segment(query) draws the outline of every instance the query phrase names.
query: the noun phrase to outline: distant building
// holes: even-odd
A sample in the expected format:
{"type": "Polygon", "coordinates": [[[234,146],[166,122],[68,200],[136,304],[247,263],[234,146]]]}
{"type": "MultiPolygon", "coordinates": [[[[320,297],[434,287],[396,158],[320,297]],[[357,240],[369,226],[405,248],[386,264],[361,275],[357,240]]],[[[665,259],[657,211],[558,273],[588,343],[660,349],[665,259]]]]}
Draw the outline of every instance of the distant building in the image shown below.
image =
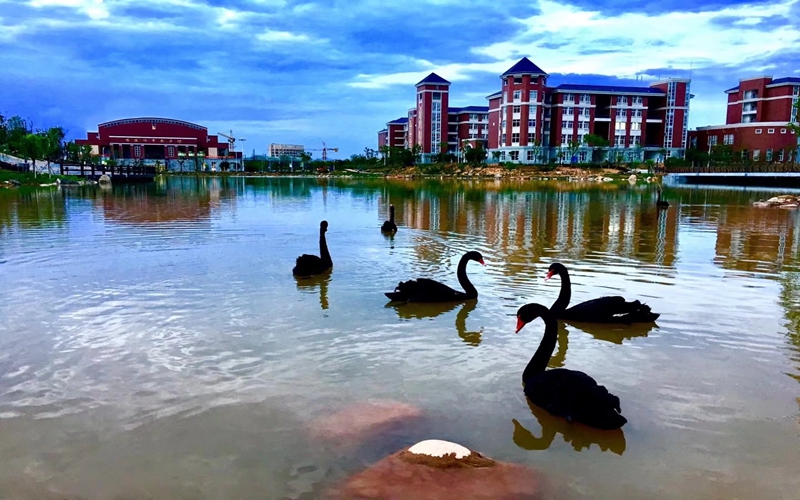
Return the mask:
{"type": "MultiPolygon", "coordinates": [[[[214,170],[242,170],[242,152],[229,152],[229,142],[219,140],[218,135],[209,135],[207,128],[200,125],[180,120],[152,117],[139,117],[111,121],[99,124],[97,132],[89,132],[86,139],[79,139],[75,141],[77,145],[86,145],[91,146],[93,154],[100,156],[105,161],[112,159],[122,162],[140,161],[146,164],[161,162],[169,169],[174,170],[182,169],[187,161],[193,163],[199,158],[201,169],[214,170]]],[[[192,169],[187,163],[186,169],[192,169]]]]}
{"type": "Polygon", "coordinates": [[[690,132],[690,146],[709,153],[713,147],[719,145],[726,145],[743,158],[755,161],[780,162],[792,161],[791,152],[798,150],[798,136],[786,125],[790,123],[798,124],[798,119],[793,107],[800,99],[800,77],[790,77],[774,79],[768,75],[740,80],[739,85],[726,90],[728,100],[725,124],[700,127],[690,132]]]}
{"type": "Polygon", "coordinates": [[[305,149],[303,145],[279,144],[271,143],[269,146],[269,156],[274,157],[287,156],[296,158],[300,158],[305,153],[305,149]]]}
{"type": "MultiPolygon", "coordinates": [[[[455,153],[468,143],[475,147],[479,145],[498,155],[501,160],[525,163],[540,163],[561,156],[571,144],[580,143],[574,158],[564,159],[584,162],[590,160],[591,149],[584,142],[585,135],[594,134],[608,140],[612,149],[640,160],[659,157],[663,149],[668,155],[683,156],[687,143],[689,100],[690,79],[672,78],[645,86],[615,86],[564,84],[554,87],[547,87],[547,74],[527,58],[523,58],[500,76],[502,89],[486,97],[489,106],[448,107],[450,83],[433,72],[416,85],[416,106],[409,110],[405,125],[405,143],[408,148],[419,144],[424,162],[438,153],[441,144],[446,143],[447,151],[455,153]]],[[[392,133],[389,121],[386,130],[379,133],[379,142],[399,143],[392,133]]]]}

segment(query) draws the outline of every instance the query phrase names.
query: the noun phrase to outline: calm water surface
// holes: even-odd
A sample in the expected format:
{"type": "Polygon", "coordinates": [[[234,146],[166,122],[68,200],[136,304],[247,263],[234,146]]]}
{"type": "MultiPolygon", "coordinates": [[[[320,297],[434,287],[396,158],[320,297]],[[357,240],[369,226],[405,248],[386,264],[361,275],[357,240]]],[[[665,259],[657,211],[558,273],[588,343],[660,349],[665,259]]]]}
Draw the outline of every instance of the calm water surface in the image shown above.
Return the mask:
{"type": "Polygon", "coordinates": [[[456,441],[497,459],[527,464],[547,473],[564,499],[798,498],[800,362],[800,235],[797,212],[751,207],[751,202],[777,193],[736,189],[670,188],[670,209],[657,214],[652,186],[476,181],[330,181],[310,179],[184,178],[142,186],[0,191],[0,498],[315,498],[326,486],[403,447],[431,436],[456,441]],[[551,365],[586,371],[620,397],[628,423],[618,435],[572,426],[526,405],[520,375],[542,337],[541,321],[514,335],[516,308],[530,301],[551,305],[558,293],[559,280],[543,281],[549,263],[562,261],[572,270],[574,303],[613,292],[644,300],[662,315],[656,326],[611,328],[563,325],[551,365]],[[366,399],[390,399],[419,406],[425,417],[346,453],[313,441],[306,429],[312,420],[366,399]],[[467,250],[480,250],[488,265],[467,267],[480,300],[451,307],[388,307],[384,294],[401,280],[425,275],[454,285],[457,260],[467,250]],[[290,274],[297,254],[317,251],[318,224],[329,220],[328,240],[335,267],[330,277],[299,281],[290,274]],[[378,232],[393,202],[400,231],[391,239],[378,232]]]}

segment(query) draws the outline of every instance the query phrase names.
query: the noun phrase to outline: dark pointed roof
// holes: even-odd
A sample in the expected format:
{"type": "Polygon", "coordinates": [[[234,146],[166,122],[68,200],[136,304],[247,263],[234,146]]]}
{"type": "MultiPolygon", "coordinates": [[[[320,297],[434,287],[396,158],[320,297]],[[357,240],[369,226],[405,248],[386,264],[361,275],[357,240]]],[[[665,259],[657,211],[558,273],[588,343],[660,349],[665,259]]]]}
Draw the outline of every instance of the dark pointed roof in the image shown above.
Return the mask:
{"type": "Polygon", "coordinates": [[[418,86],[425,84],[445,84],[450,85],[448,84],[452,83],[446,80],[435,73],[431,73],[418,83],[415,85],[418,86]]]}
{"type": "Polygon", "coordinates": [[[548,75],[544,71],[526,57],[522,59],[501,75],[500,77],[515,74],[533,74],[548,75]]]}

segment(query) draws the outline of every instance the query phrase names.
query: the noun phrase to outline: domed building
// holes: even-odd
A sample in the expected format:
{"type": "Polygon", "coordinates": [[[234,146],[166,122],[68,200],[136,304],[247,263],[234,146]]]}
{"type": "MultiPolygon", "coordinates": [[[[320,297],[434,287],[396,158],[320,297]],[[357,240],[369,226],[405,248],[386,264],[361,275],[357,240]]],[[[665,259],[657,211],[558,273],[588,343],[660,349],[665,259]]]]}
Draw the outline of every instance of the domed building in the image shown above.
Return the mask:
{"type": "Polygon", "coordinates": [[[86,139],[75,140],[77,145],[91,145],[93,154],[101,156],[104,162],[114,158],[117,162],[128,163],[139,161],[147,165],[160,164],[173,171],[243,171],[242,152],[233,151],[234,140],[230,138],[220,142],[218,135],[210,135],[206,127],[193,123],[175,119],[152,117],[140,117],[116,120],[98,124],[98,132],[89,132],[86,139]]]}

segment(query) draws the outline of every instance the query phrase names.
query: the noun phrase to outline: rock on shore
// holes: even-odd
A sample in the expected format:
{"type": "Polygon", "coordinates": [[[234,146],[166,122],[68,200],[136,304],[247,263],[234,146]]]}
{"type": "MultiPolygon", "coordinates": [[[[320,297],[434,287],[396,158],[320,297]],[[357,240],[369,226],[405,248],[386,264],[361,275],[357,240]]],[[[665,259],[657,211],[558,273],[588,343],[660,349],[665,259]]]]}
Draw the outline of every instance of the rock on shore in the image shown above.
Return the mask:
{"type": "Polygon", "coordinates": [[[765,201],[757,201],[753,203],[754,207],[768,208],[777,207],[777,208],[794,209],[800,207],[800,196],[788,195],[782,195],[780,196],[773,197],[765,201]]]}

